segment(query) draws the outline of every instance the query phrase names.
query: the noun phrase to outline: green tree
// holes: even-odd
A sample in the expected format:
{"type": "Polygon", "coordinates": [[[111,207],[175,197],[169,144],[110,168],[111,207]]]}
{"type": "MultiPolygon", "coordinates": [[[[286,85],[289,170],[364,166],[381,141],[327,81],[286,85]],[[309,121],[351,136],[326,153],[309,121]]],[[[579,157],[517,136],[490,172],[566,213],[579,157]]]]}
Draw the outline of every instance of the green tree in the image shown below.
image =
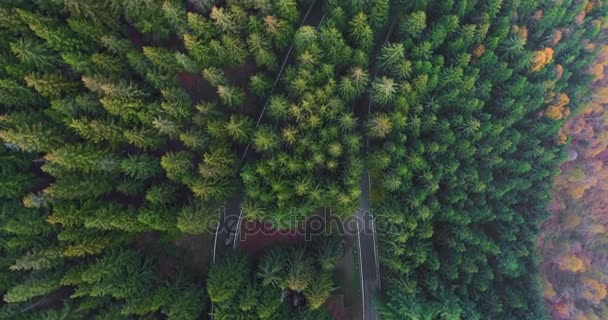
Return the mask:
{"type": "Polygon", "coordinates": [[[400,27],[400,33],[404,35],[409,35],[415,37],[419,36],[426,28],[426,21],[427,19],[425,11],[417,11],[413,12],[406,17],[404,23],[400,27]]]}
{"type": "Polygon", "coordinates": [[[392,126],[392,122],[389,116],[383,113],[375,113],[369,120],[367,126],[369,134],[372,137],[379,138],[383,138],[387,136],[391,132],[392,126]]]}
{"type": "Polygon", "coordinates": [[[313,278],[313,273],[311,261],[302,248],[291,248],[288,253],[286,268],[285,278],[283,286],[291,290],[300,292],[308,288],[313,278]]]}
{"type": "Polygon", "coordinates": [[[298,20],[299,16],[296,0],[278,0],[274,2],[274,8],[278,16],[293,24],[298,20]]]}
{"type": "Polygon", "coordinates": [[[390,0],[379,0],[371,3],[370,18],[370,24],[375,30],[379,30],[382,26],[386,24],[388,20],[390,7],[390,0]]]}
{"type": "Polygon", "coordinates": [[[270,92],[272,89],[272,83],[270,79],[263,74],[259,73],[250,77],[249,86],[253,94],[260,97],[265,97],[270,94],[270,92]]]}
{"type": "Polygon", "coordinates": [[[21,85],[14,80],[6,79],[0,79],[0,103],[6,107],[11,108],[17,108],[34,107],[40,100],[33,91],[21,85]]]}
{"type": "Polygon", "coordinates": [[[58,62],[57,57],[52,54],[43,44],[36,42],[28,38],[22,38],[17,41],[10,44],[10,48],[13,55],[23,64],[31,68],[41,72],[53,69],[58,62]]]}
{"type": "Polygon", "coordinates": [[[312,277],[311,281],[308,287],[304,290],[304,294],[308,302],[311,309],[316,310],[320,308],[326,301],[330,295],[333,288],[333,282],[330,273],[326,272],[322,272],[321,274],[312,277]]]}
{"type": "Polygon", "coordinates": [[[231,115],[228,123],[226,123],[226,131],[234,141],[242,143],[249,141],[254,130],[254,125],[253,120],[249,117],[241,115],[231,115]]]}
{"type": "Polygon", "coordinates": [[[374,40],[374,33],[371,27],[368,22],[367,16],[362,12],[360,12],[352,18],[352,19],[349,23],[350,27],[349,34],[350,32],[350,37],[354,40],[358,47],[365,51],[371,50],[374,40]]]}
{"type": "Polygon", "coordinates": [[[45,155],[45,159],[51,163],[58,165],[70,171],[93,172],[115,172],[118,168],[120,161],[117,157],[106,150],[96,148],[92,145],[82,144],[68,144],[45,155]]]}
{"type": "Polygon", "coordinates": [[[168,178],[174,181],[180,182],[188,180],[192,176],[193,166],[191,155],[185,151],[181,151],[177,152],[170,152],[165,154],[161,159],[160,163],[166,174],[168,178]]]}
{"type": "Polygon", "coordinates": [[[245,101],[245,94],[243,90],[239,87],[224,85],[219,85],[217,88],[217,92],[219,96],[222,103],[229,107],[234,108],[238,108],[242,107],[245,101]]]}
{"type": "Polygon", "coordinates": [[[145,56],[155,67],[162,71],[170,74],[174,74],[178,72],[182,71],[181,65],[177,61],[175,52],[171,50],[165,48],[159,47],[151,47],[147,46],[142,48],[145,56]]]}
{"type": "Polygon", "coordinates": [[[246,283],[248,274],[248,264],[245,256],[237,254],[228,254],[223,257],[213,265],[208,275],[207,284],[207,291],[212,302],[217,303],[226,302],[235,298],[238,292],[241,288],[246,283]]]}
{"type": "Polygon", "coordinates": [[[275,131],[271,128],[263,125],[256,130],[253,141],[254,142],[254,146],[258,151],[267,152],[274,149],[278,146],[279,142],[279,138],[275,131]]]}
{"type": "Polygon", "coordinates": [[[286,267],[285,257],[283,251],[279,248],[272,248],[265,253],[262,257],[258,265],[257,277],[261,280],[264,287],[280,287],[283,279],[286,267]]]}
{"type": "Polygon", "coordinates": [[[391,70],[397,67],[398,64],[405,59],[405,48],[402,44],[398,43],[396,44],[392,43],[383,47],[380,55],[378,58],[378,66],[384,70],[387,71],[391,70]]]}
{"type": "Polygon", "coordinates": [[[383,105],[386,105],[392,102],[395,98],[397,90],[397,85],[394,80],[394,79],[384,76],[375,81],[372,85],[372,100],[376,103],[383,105]]]}
{"type": "Polygon", "coordinates": [[[239,309],[244,312],[254,311],[258,304],[258,298],[260,289],[250,282],[245,287],[242,291],[238,299],[239,303],[239,309]]]}
{"type": "Polygon", "coordinates": [[[110,192],[113,190],[114,180],[110,175],[100,174],[82,175],[71,174],[67,175],[63,175],[48,187],[43,192],[53,198],[64,199],[88,199],[97,197],[110,192]]]}
{"type": "Polygon", "coordinates": [[[274,288],[262,290],[260,301],[256,311],[259,318],[263,320],[270,319],[275,316],[281,305],[280,294],[281,296],[281,290],[274,288]]]}
{"type": "Polygon", "coordinates": [[[211,67],[203,69],[203,77],[208,81],[210,85],[217,88],[220,86],[224,86],[228,84],[228,81],[225,75],[223,70],[215,67],[211,67]]]}
{"type": "Polygon", "coordinates": [[[213,229],[214,225],[219,222],[219,212],[212,207],[204,205],[202,202],[194,201],[186,206],[182,207],[178,214],[177,223],[177,227],[180,231],[191,234],[202,234],[213,229]]]}
{"type": "Polygon", "coordinates": [[[143,180],[154,177],[162,173],[162,169],[159,160],[156,158],[148,155],[142,154],[134,154],[125,159],[121,160],[120,166],[123,173],[131,177],[138,179],[143,180]]]}
{"type": "Polygon", "coordinates": [[[59,272],[54,274],[50,274],[45,277],[31,277],[33,278],[8,290],[4,296],[4,300],[9,303],[15,303],[28,301],[30,299],[39,296],[49,294],[53,292],[61,287],[61,275],[59,272]]]}
{"type": "Polygon", "coordinates": [[[178,187],[170,183],[161,183],[163,184],[152,185],[147,191],[145,197],[146,201],[154,205],[166,205],[171,203],[175,201],[177,197],[178,187]]]}

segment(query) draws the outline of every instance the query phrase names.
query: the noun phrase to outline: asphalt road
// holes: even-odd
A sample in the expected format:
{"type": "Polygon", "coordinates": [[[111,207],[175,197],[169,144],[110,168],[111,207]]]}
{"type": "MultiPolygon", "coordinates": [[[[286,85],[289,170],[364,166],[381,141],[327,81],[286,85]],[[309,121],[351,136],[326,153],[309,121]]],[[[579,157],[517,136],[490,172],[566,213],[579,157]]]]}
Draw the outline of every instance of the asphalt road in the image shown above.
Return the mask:
{"type": "Polygon", "coordinates": [[[359,201],[360,207],[356,215],[358,223],[357,237],[359,249],[359,264],[361,279],[362,307],[362,320],[377,320],[378,316],[373,305],[373,299],[380,287],[380,283],[375,236],[375,227],[373,219],[373,214],[370,208],[369,198],[370,182],[368,173],[366,171],[361,180],[361,195],[359,201]]]}
{"type": "MultiPolygon", "coordinates": [[[[362,311],[362,320],[375,320],[379,319],[378,315],[373,304],[374,297],[381,289],[381,285],[378,254],[377,250],[375,220],[370,205],[371,181],[367,170],[361,178],[361,195],[359,201],[360,208],[357,212],[358,230],[357,234],[359,249],[359,265],[361,277],[362,311]]],[[[386,36],[376,39],[376,51],[379,52],[383,46],[387,44],[394,29],[396,19],[395,12],[391,12],[391,23],[385,27],[386,31],[380,32],[386,36]]],[[[372,103],[371,96],[369,96],[366,109],[361,108],[357,110],[362,118],[370,118],[372,111],[372,103]]],[[[373,75],[373,82],[376,78],[378,73],[377,64],[373,64],[371,71],[373,75]]],[[[366,156],[370,148],[370,141],[366,139],[364,152],[366,156]]]]}
{"type": "Polygon", "coordinates": [[[238,236],[237,231],[239,226],[241,209],[240,206],[242,199],[241,192],[242,188],[238,188],[238,191],[229,199],[225,202],[220,213],[220,220],[216,230],[214,242],[213,262],[227,250],[232,250],[236,245],[236,240],[238,236]]]}

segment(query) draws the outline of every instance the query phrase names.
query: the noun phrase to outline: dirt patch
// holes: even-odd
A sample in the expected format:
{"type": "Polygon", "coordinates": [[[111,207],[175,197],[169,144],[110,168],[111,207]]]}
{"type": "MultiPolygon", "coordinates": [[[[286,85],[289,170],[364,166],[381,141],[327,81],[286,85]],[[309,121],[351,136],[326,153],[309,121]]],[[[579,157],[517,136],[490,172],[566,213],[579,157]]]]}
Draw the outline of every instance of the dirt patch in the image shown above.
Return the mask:
{"type": "Polygon", "coordinates": [[[304,242],[305,238],[304,234],[298,230],[275,230],[269,227],[268,225],[261,222],[255,221],[243,220],[241,227],[241,234],[240,241],[238,245],[240,249],[252,255],[254,255],[262,251],[266,248],[277,244],[288,245],[292,245],[304,242]]]}
{"type": "Polygon", "coordinates": [[[138,30],[129,24],[127,24],[127,28],[126,32],[128,37],[137,49],[141,51],[142,47],[143,47],[143,43],[141,35],[138,30]]]}
{"type": "Polygon", "coordinates": [[[186,266],[194,271],[195,274],[203,275],[207,273],[213,254],[213,250],[214,238],[212,234],[205,234],[201,235],[186,235],[176,240],[175,245],[185,250],[187,254],[183,259],[186,266]]]}
{"type": "Polygon", "coordinates": [[[334,319],[339,320],[348,320],[353,318],[349,314],[350,312],[344,306],[343,295],[332,295],[327,301],[325,305],[327,309],[334,319]]]}
{"type": "Polygon", "coordinates": [[[257,118],[262,109],[264,101],[263,101],[258,97],[249,92],[249,80],[252,75],[260,71],[254,61],[249,60],[245,64],[230,68],[225,71],[225,73],[228,78],[231,85],[234,85],[244,89],[246,93],[244,104],[240,111],[253,117],[257,120],[257,118]]]}
{"type": "Polygon", "coordinates": [[[213,101],[217,101],[219,98],[215,89],[203,78],[201,74],[184,72],[179,72],[177,75],[178,80],[183,88],[189,95],[191,99],[195,104],[205,100],[213,101]]]}

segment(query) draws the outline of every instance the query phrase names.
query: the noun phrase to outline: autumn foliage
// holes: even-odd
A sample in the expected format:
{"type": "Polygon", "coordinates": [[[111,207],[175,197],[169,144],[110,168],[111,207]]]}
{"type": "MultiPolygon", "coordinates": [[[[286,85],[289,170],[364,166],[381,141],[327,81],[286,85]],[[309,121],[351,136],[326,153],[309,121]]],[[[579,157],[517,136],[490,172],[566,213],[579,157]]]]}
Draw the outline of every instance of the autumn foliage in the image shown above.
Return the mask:
{"type": "Polygon", "coordinates": [[[539,71],[546,65],[550,63],[553,59],[554,51],[552,48],[548,47],[541,50],[536,51],[532,62],[531,69],[533,71],[539,71]]]}
{"type": "MultiPolygon", "coordinates": [[[[552,214],[551,218],[544,224],[542,234],[538,241],[543,260],[541,267],[544,283],[544,297],[553,319],[606,319],[608,315],[608,305],[605,300],[608,293],[608,209],[608,136],[607,123],[608,84],[605,68],[608,63],[608,49],[604,47],[589,72],[595,79],[592,86],[593,94],[588,103],[578,114],[567,121],[559,134],[558,141],[570,141],[568,148],[568,159],[560,167],[560,174],[556,177],[553,195],[553,202],[549,208],[552,214]]],[[[570,98],[564,94],[552,93],[546,97],[547,107],[544,115],[555,120],[565,118],[570,98]]],[[[543,62],[542,53],[538,53],[533,68],[542,68],[543,62]]]]}
{"type": "Polygon", "coordinates": [[[553,92],[551,92],[546,100],[547,102],[551,102],[546,112],[546,116],[550,118],[555,120],[559,120],[566,117],[570,114],[570,110],[566,108],[570,101],[568,95],[564,93],[561,93],[557,95],[553,92]]]}

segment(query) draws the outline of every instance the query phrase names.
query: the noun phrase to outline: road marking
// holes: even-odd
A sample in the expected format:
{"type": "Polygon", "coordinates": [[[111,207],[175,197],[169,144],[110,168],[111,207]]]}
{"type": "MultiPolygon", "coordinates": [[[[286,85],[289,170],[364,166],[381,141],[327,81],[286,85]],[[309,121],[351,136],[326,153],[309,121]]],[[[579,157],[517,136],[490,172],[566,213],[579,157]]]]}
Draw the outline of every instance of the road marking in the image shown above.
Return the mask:
{"type": "Polygon", "coordinates": [[[236,249],[238,243],[240,239],[240,231],[243,214],[243,209],[241,208],[239,215],[239,219],[237,225],[237,227],[235,231],[235,238],[233,244],[233,250],[236,249]]]}
{"type": "MultiPolygon", "coordinates": [[[[375,219],[372,213],[371,208],[371,185],[372,187],[371,179],[371,175],[367,171],[368,189],[368,208],[372,223],[372,240],[374,248],[374,255],[376,270],[376,283],[379,290],[381,287],[379,263],[378,252],[376,238],[376,234],[375,219]]],[[[363,277],[363,269],[361,249],[361,239],[359,229],[359,221],[357,221],[357,227],[358,231],[357,235],[359,243],[360,266],[362,290],[361,289],[363,302],[362,304],[363,312],[363,320],[365,320],[365,291],[363,277]]],[[[388,31],[383,44],[384,47],[388,41],[392,32],[396,20],[394,17],[388,31]]],[[[372,97],[370,92],[368,103],[368,119],[371,115],[372,103],[372,97]]],[[[366,148],[365,153],[367,154],[369,151],[369,139],[366,139],[366,148]]],[[[378,72],[377,67],[372,80],[372,84],[376,80],[378,72]]]]}
{"type": "Polygon", "coordinates": [[[217,241],[222,218],[224,217],[225,209],[225,203],[224,206],[221,206],[220,209],[219,217],[218,222],[216,229],[214,240],[213,258],[212,262],[215,263],[216,257],[217,241]]]}
{"type": "Polygon", "coordinates": [[[365,291],[363,275],[363,261],[362,252],[361,241],[359,223],[359,214],[357,214],[356,217],[357,237],[359,245],[358,252],[359,250],[359,261],[360,277],[361,283],[362,305],[362,319],[365,320],[365,300],[365,291]]]}

